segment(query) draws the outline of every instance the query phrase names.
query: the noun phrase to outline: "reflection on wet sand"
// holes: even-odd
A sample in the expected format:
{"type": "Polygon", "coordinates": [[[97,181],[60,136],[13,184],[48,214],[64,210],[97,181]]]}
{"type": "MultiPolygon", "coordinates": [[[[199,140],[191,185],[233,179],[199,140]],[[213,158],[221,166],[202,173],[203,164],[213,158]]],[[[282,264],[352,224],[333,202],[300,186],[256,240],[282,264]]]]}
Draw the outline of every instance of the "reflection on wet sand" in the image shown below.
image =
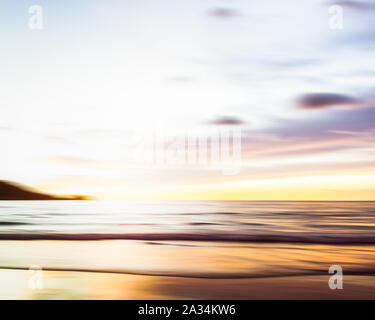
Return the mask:
{"type": "Polygon", "coordinates": [[[109,241],[0,241],[0,299],[7,299],[340,299],[375,299],[375,294],[375,246],[365,246],[302,244],[266,244],[176,241],[155,243],[123,240],[109,241]],[[333,264],[340,264],[344,271],[344,290],[331,290],[328,285],[329,276],[328,269],[333,264]],[[30,289],[30,266],[38,265],[42,270],[43,289],[30,289]]]}
{"type": "Polygon", "coordinates": [[[18,270],[1,270],[0,275],[0,299],[7,299],[375,299],[375,293],[373,289],[375,285],[375,277],[365,276],[345,276],[344,290],[331,290],[328,286],[328,276],[301,276],[252,279],[202,279],[154,276],[143,276],[80,272],[64,272],[46,271],[43,275],[44,289],[28,289],[28,271],[18,270]]]}
{"type": "Polygon", "coordinates": [[[196,278],[249,278],[308,275],[326,275],[331,265],[338,264],[342,267],[347,275],[369,275],[374,274],[375,266],[375,246],[299,244],[282,244],[202,242],[193,242],[181,241],[152,243],[148,242],[121,240],[109,240],[105,241],[0,241],[0,268],[11,269],[27,269],[36,264],[46,271],[83,271],[87,272],[170,276],[196,278]]]}

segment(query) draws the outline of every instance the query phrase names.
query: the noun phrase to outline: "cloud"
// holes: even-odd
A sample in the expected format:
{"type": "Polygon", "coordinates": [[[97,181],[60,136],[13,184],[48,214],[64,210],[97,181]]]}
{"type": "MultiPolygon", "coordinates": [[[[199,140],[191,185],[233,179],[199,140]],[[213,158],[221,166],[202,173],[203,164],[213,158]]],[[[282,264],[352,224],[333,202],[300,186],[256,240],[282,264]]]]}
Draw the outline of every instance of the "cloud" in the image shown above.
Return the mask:
{"type": "Polygon", "coordinates": [[[99,165],[103,162],[94,159],[84,158],[72,156],[51,156],[49,157],[45,157],[40,159],[43,161],[53,164],[59,164],[73,166],[90,167],[98,165],[99,165]]]}
{"type": "Polygon", "coordinates": [[[243,132],[243,144],[242,148],[244,157],[250,159],[266,157],[293,157],[305,155],[321,154],[335,151],[361,148],[362,147],[371,148],[375,142],[375,107],[364,107],[364,108],[341,110],[329,110],[319,118],[301,119],[297,120],[285,119],[274,120],[274,124],[272,128],[260,130],[248,130],[243,132]]]}
{"type": "Polygon", "coordinates": [[[353,9],[362,10],[375,10],[375,3],[368,2],[364,1],[351,1],[347,0],[349,1],[336,1],[331,4],[334,4],[339,5],[345,7],[353,9]]]}
{"type": "Polygon", "coordinates": [[[14,129],[8,126],[0,126],[0,131],[10,131],[14,129]]]}
{"type": "Polygon", "coordinates": [[[216,18],[225,19],[237,17],[240,14],[235,9],[231,8],[216,7],[218,8],[216,8],[211,9],[208,13],[209,15],[216,18]]]}
{"type": "Polygon", "coordinates": [[[339,34],[337,34],[333,37],[338,45],[343,45],[347,48],[349,43],[352,50],[355,45],[363,48],[361,49],[373,50],[375,37],[375,25],[373,17],[375,9],[375,3],[370,1],[336,1],[332,0],[328,5],[337,5],[344,8],[344,31],[339,34]]]}
{"type": "Polygon", "coordinates": [[[301,108],[306,109],[317,109],[326,108],[339,105],[353,105],[357,104],[362,101],[354,97],[342,94],[332,93],[311,93],[300,96],[297,101],[297,105],[301,108]]]}
{"type": "Polygon", "coordinates": [[[356,132],[375,131],[375,107],[362,107],[364,108],[341,110],[329,110],[320,118],[316,118],[300,120],[286,120],[280,121],[280,123],[271,133],[286,137],[303,137],[312,138],[320,137],[324,138],[336,131],[349,132],[356,132]]]}
{"type": "Polygon", "coordinates": [[[194,77],[188,76],[173,76],[168,78],[168,81],[178,83],[191,83],[195,81],[196,79],[194,77]]]}
{"type": "Polygon", "coordinates": [[[272,60],[268,59],[263,59],[259,61],[261,63],[266,66],[273,68],[298,68],[312,66],[320,65],[326,61],[322,59],[310,58],[289,58],[287,59],[276,59],[272,60]]]}
{"type": "Polygon", "coordinates": [[[207,122],[207,124],[214,125],[241,125],[246,124],[246,121],[240,119],[235,117],[229,116],[221,116],[207,122]]]}

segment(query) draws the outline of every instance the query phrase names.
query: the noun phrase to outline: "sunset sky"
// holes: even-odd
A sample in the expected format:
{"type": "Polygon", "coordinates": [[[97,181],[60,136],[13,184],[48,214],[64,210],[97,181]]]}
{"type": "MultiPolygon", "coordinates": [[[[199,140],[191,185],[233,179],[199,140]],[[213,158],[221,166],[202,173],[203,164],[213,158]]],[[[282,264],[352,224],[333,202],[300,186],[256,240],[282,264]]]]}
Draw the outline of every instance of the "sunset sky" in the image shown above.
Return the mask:
{"type": "Polygon", "coordinates": [[[0,178],[25,184],[46,192],[61,194],[85,194],[100,199],[145,199],[356,200],[375,200],[375,67],[374,60],[375,38],[375,3],[370,1],[226,0],[117,0],[99,1],[95,0],[37,1],[43,9],[43,30],[31,30],[28,25],[29,9],[36,2],[3,0],[0,5],[0,111],[0,178]],[[188,134],[197,138],[221,130],[241,131],[241,159],[234,174],[222,173],[229,163],[153,163],[148,161],[150,153],[156,150],[149,144],[160,131],[169,144],[188,134]],[[329,24],[331,15],[329,8],[333,3],[343,7],[343,29],[332,29],[329,24]]]}

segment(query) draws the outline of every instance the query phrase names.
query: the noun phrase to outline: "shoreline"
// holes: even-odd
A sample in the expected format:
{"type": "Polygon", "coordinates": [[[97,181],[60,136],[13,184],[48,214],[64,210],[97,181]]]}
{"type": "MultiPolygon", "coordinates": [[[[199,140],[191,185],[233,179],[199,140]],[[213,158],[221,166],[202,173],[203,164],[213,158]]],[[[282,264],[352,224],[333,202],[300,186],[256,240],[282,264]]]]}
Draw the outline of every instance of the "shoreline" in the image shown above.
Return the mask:
{"type": "Polygon", "coordinates": [[[298,299],[321,299],[325,300],[340,299],[375,299],[375,276],[344,276],[344,285],[343,290],[331,290],[328,286],[328,276],[300,276],[248,279],[201,279],[180,277],[160,276],[126,275],[122,274],[64,271],[43,271],[42,278],[43,289],[33,289],[28,287],[33,276],[29,270],[10,270],[0,269],[0,299],[37,299],[78,299],[151,300],[155,299],[166,300],[189,300],[196,299],[207,300],[212,299],[216,300],[233,299],[240,300],[263,299],[279,300],[298,299]]]}

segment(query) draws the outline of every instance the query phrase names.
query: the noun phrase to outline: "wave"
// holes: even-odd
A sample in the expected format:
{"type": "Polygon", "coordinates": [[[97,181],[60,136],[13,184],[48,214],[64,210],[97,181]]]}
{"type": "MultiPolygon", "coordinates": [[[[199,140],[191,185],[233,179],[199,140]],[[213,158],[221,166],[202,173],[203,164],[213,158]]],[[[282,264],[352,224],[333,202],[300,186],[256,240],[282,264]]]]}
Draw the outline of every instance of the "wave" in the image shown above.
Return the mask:
{"type": "MultiPolygon", "coordinates": [[[[65,268],[43,267],[43,271],[60,272],[76,272],[97,273],[114,274],[133,275],[146,276],[169,277],[187,278],[210,279],[249,279],[272,278],[290,277],[311,276],[327,276],[327,269],[322,270],[318,269],[314,270],[307,270],[298,272],[294,271],[286,272],[252,273],[216,273],[218,272],[204,273],[174,272],[172,271],[141,271],[118,269],[104,269],[82,268],[65,268]]],[[[351,276],[375,276],[375,269],[355,269],[351,270],[346,270],[344,275],[351,276]]],[[[0,269],[7,270],[20,270],[26,271],[30,270],[30,267],[16,266],[0,266],[0,269]]]]}
{"type": "Polygon", "coordinates": [[[375,244],[375,235],[360,235],[332,233],[325,233],[293,232],[285,232],[283,233],[261,234],[215,233],[124,233],[81,233],[77,234],[61,233],[4,233],[0,234],[0,240],[62,240],[81,241],[104,240],[132,240],[155,241],[207,241],[263,243],[295,243],[318,244],[375,244]]]}
{"type": "Polygon", "coordinates": [[[31,225],[31,223],[22,222],[10,221],[0,221],[0,226],[14,226],[27,225],[31,225]]]}

